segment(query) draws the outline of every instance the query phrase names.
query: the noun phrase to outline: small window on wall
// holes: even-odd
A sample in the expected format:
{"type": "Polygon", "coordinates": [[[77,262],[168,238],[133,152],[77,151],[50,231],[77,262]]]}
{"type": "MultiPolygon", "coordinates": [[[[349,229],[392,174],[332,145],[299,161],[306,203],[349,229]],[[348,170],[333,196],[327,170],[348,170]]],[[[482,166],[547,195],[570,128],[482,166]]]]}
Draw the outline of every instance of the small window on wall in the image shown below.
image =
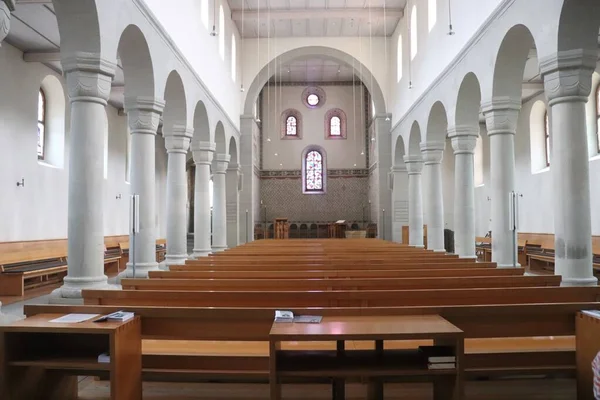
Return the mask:
{"type": "Polygon", "coordinates": [[[403,41],[402,43],[403,38],[400,34],[398,38],[397,51],[397,83],[398,81],[399,83],[402,78],[403,72],[403,41]]]}
{"type": "Polygon", "coordinates": [[[237,76],[237,70],[236,66],[237,60],[236,61],[237,56],[236,41],[236,39],[234,35],[232,35],[231,52],[232,52],[231,61],[231,69],[232,79],[235,83],[237,76]]]}
{"type": "Polygon", "coordinates": [[[326,185],[326,158],[324,150],[317,146],[309,146],[303,151],[302,162],[303,194],[321,194],[325,193],[326,185]]]}
{"type": "Polygon", "coordinates": [[[411,60],[414,60],[417,54],[418,50],[418,29],[417,8],[415,4],[411,9],[410,30],[410,47],[411,60]]]}
{"type": "Polygon", "coordinates": [[[224,13],[222,5],[221,5],[219,9],[219,36],[218,41],[219,39],[219,46],[218,46],[220,58],[224,61],[225,59],[225,20],[224,13]]]}
{"type": "Polygon", "coordinates": [[[532,174],[544,172],[548,170],[550,159],[550,121],[548,117],[546,103],[542,100],[538,100],[533,104],[529,117],[531,164],[531,170],[532,174]]]}
{"type": "Polygon", "coordinates": [[[328,111],[325,117],[325,125],[326,139],[344,139],[347,137],[346,126],[346,115],[343,110],[339,109],[333,109],[328,111]]]}
{"type": "Polygon", "coordinates": [[[299,111],[294,109],[288,109],[282,113],[281,120],[281,139],[301,139],[301,126],[302,122],[301,115],[299,111]]]}
{"type": "Polygon", "coordinates": [[[45,145],[46,123],[46,111],[47,107],[46,102],[46,97],[44,92],[41,88],[38,94],[37,127],[37,156],[39,160],[43,160],[45,156],[45,145]]]}

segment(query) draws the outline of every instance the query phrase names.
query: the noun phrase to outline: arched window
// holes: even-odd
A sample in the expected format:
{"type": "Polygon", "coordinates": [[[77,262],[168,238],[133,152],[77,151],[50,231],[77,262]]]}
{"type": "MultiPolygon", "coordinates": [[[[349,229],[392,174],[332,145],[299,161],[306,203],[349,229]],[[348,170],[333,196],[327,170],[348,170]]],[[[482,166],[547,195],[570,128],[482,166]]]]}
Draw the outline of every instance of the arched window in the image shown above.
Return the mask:
{"type": "Polygon", "coordinates": [[[302,119],[301,115],[299,111],[295,109],[288,109],[283,112],[281,116],[281,139],[301,139],[301,129],[302,119]]]}
{"type": "Polygon", "coordinates": [[[399,83],[402,78],[403,72],[403,45],[402,41],[403,39],[402,35],[399,35],[398,39],[397,50],[397,83],[398,81],[399,83]]]}
{"type": "Polygon", "coordinates": [[[544,116],[544,131],[545,159],[546,167],[550,167],[550,124],[548,112],[546,111],[545,115],[544,116]]]}
{"type": "Polygon", "coordinates": [[[595,99],[596,101],[596,106],[597,126],[596,138],[597,144],[597,149],[599,154],[600,152],[600,84],[597,86],[595,99]]]}
{"type": "Polygon", "coordinates": [[[237,62],[236,57],[237,59],[236,40],[235,35],[232,34],[231,47],[231,67],[232,79],[235,83],[237,77],[236,62],[237,62]]]}
{"type": "Polygon", "coordinates": [[[323,175],[324,168],[323,155],[317,150],[309,150],[304,159],[304,168],[305,172],[304,181],[304,192],[323,192],[324,188],[324,173],[323,175]]]}
{"type": "Polygon", "coordinates": [[[437,0],[428,0],[428,26],[429,32],[431,32],[435,25],[437,21],[437,0]]]}
{"type": "Polygon", "coordinates": [[[343,110],[339,109],[332,109],[327,112],[325,118],[325,125],[326,139],[344,139],[347,137],[346,126],[346,115],[343,110]]]}
{"type": "Polygon", "coordinates": [[[209,30],[209,11],[208,0],[201,0],[201,7],[200,11],[202,24],[204,25],[205,29],[209,30]]]}
{"type": "Polygon", "coordinates": [[[44,91],[40,88],[38,95],[38,110],[37,123],[38,127],[37,140],[37,155],[39,160],[43,160],[45,155],[45,144],[46,122],[46,97],[44,91]]]}
{"type": "Polygon", "coordinates": [[[223,61],[225,60],[225,22],[224,13],[222,5],[221,5],[219,9],[219,52],[220,56],[223,61]]]}
{"type": "Polygon", "coordinates": [[[417,54],[418,50],[418,29],[417,10],[416,5],[413,5],[411,12],[410,27],[410,46],[411,60],[414,60],[417,54]]]}

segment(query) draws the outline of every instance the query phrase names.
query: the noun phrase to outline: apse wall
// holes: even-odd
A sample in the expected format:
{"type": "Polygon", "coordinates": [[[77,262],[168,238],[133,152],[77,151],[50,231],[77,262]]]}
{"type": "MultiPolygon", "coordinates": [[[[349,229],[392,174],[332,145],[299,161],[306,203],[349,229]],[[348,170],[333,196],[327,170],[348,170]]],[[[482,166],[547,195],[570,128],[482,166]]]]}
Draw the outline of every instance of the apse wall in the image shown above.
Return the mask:
{"type": "MultiPolygon", "coordinates": [[[[65,132],[58,132],[64,135],[63,160],[62,166],[38,161],[36,152],[38,91],[43,80],[49,76],[64,84],[62,77],[41,64],[24,62],[22,52],[4,42],[0,50],[0,70],[7,79],[0,79],[0,148],[4,152],[0,158],[0,184],[3,188],[0,204],[0,241],[42,240],[41,239],[67,238],[68,169],[69,163],[69,106],[65,104],[66,113],[65,132]],[[25,181],[25,187],[17,187],[16,182],[25,181]]],[[[127,234],[129,206],[128,198],[130,185],[126,182],[127,125],[126,116],[119,116],[115,108],[107,106],[108,133],[108,166],[102,202],[104,209],[104,235],[127,234]]],[[[162,138],[157,138],[157,223],[160,235],[164,238],[165,228],[163,223],[165,195],[166,169],[166,154],[162,138]]],[[[49,102],[55,101],[51,93],[46,93],[49,102]]]]}

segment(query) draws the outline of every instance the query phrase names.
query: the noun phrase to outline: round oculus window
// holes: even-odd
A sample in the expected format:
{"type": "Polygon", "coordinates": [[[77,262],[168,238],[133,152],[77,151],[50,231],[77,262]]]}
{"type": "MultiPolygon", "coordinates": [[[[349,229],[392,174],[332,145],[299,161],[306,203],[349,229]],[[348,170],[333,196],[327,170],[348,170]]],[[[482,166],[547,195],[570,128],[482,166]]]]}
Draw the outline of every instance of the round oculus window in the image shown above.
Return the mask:
{"type": "Polygon", "coordinates": [[[315,94],[309,94],[307,98],[307,102],[310,106],[314,106],[313,107],[318,105],[320,101],[319,96],[315,94]]]}

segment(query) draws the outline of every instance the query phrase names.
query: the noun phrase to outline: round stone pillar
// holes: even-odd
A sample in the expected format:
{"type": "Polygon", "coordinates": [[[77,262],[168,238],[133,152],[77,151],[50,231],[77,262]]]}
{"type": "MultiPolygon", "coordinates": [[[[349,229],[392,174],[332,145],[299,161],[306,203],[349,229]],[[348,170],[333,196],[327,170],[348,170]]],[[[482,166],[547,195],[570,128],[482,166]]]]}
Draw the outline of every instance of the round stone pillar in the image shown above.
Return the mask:
{"type": "Polygon", "coordinates": [[[541,61],[541,69],[545,85],[545,90],[548,101],[551,131],[552,153],[550,169],[553,176],[554,191],[555,273],[562,276],[562,286],[592,286],[598,283],[593,274],[591,227],[591,213],[588,150],[585,106],[591,90],[592,77],[596,64],[597,52],[587,52],[583,50],[574,50],[560,53],[553,57],[541,61]]]}
{"type": "Polygon", "coordinates": [[[408,176],[406,167],[403,163],[401,166],[396,166],[391,169],[390,175],[392,191],[392,208],[393,212],[392,219],[392,241],[398,243],[402,243],[402,227],[408,223],[408,176]]]}
{"type": "Polygon", "coordinates": [[[426,212],[427,217],[425,223],[427,226],[427,248],[436,252],[445,252],[444,239],[444,214],[443,201],[442,170],[441,165],[445,143],[444,141],[429,141],[420,145],[425,167],[428,171],[425,184],[427,188],[428,197],[425,202],[426,212]]]}
{"type": "Polygon", "coordinates": [[[455,230],[455,253],[461,258],[465,258],[476,259],[475,240],[475,210],[474,187],[474,152],[479,131],[479,126],[457,126],[449,130],[450,136],[455,158],[454,220],[455,230]]]}
{"type": "Polygon", "coordinates": [[[229,164],[226,173],[226,198],[227,216],[227,244],[228,248],[238,247],[240,238],[239,207],[239,194],[241,174],[241,168],[237,165],[229,164]]]}
{"type": "Polygon", "coordinates": [[[192,145],[193,157],[196,168],[195,177],[194,208],[194,241],[193,258],[198,258],[208,256],[211,252],[211,217],[209,183],[210,181],[211,166],[215,149],[215,144],[208,142],[199,142],[192,145]]]}
{"type": "Polygon", "coordinates": [[[62,61],[70,102],[70,112],[68,208],[68,273],[64,280],[63,286],[53,292],[50,301],[54,303],[70,303],[77,304],[82,302],[81,293],[82,289],[99,289],[109,288],[104,270],[104,228],[103,224],[104,172],[104,153],[106,126],[106,107],[111,88],[115,65],[88,53],[76,53],[65,57],[62,61]]]}
{"type": "Polygon", "coordinates": [[[165,262],[165,266],[184,264],[188,257],[187,248],[186,212],[187,194],[186,158],[193,130],[181,125],[176,125],[172,128],[164,131],[165,145],[168,155],[167,180],[167,248],[165,262]]]}
{"type": "Polygon", "coordinates": [[[423,217],[422,194],[422,184],[421,179],[423,167],[423,161],[420,155],[406,155],[404,159],[408,174],[409,180],[409,245],[419,248],[424,248],[423,237],[423,217]]]}
{"type": "Polygon", "coordinates": [[[226,174],[231,155],[223,154],[217,154],[213,163],[213,217],[212,226],[213,224],[212,248],[213,252],[219,252],[227,249],[227,223],[226,200],[226,174]]]}

